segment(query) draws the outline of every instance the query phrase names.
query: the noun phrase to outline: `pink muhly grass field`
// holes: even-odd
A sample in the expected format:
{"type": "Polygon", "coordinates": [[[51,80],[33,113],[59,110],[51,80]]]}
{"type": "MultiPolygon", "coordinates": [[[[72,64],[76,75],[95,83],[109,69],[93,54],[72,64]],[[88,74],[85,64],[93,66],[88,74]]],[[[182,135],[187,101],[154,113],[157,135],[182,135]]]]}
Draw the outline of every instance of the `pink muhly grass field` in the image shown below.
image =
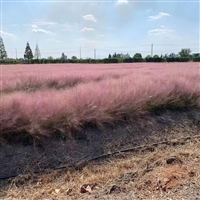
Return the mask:
{"type": "Polygon", "coordinates": [[[2,66],[1,95],[1,129],[0,138],[22,132],[28,133],[34,136],[51,135],[55,129],[67,134],[71,131],[78,130],[87,125],[92,125],[100,127],[105,124],[114,123],[127,119],[158,110],[187,108],[194,107],[200,108],[200,67],[198,63],[162,63],[158,64],[152,63],[135,64],[88,64],[40,65],[14,65],[2,66]]]}

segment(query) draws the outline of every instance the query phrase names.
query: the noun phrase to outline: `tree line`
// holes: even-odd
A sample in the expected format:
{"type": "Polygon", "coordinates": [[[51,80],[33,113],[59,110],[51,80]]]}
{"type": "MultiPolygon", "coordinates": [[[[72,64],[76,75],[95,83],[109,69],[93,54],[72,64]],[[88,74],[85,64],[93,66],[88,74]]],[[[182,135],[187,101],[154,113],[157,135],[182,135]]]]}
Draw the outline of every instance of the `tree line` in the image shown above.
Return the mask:
{"type": "Polygon", "coordinates": [[[183,49],[177,54],[174,53],[162,55],[147,55],[146,57],[142,57],[142,53],[137,53],[135,54],[131,57],[128,53],[126,54],[120,54],[115,52],[113,55],[109,54],[107,58],[99,59],[85,58],[87,59],[79,59],[75,56],[73,56],[69,59],[64,53],[62,53],[60,58],[52,58],[54,57],[50,56],[47,58],[41,58],[41,56],[39,48],[37,44],[36,45],[35,53],[34,56],[28,41],[25,48],[24,57],[24,58],[17,59],[8,58],[7,55],[3,41],[3,40],[0,36],[0,64],[16,64],[20,63],[33,64],[37,64],[58,63],[122,63],[143,62],[186,62],[190,61],[199,62],[200,60],[200,53],[192,54],[191,55],[191,50],[187,48],[183,49]]]}

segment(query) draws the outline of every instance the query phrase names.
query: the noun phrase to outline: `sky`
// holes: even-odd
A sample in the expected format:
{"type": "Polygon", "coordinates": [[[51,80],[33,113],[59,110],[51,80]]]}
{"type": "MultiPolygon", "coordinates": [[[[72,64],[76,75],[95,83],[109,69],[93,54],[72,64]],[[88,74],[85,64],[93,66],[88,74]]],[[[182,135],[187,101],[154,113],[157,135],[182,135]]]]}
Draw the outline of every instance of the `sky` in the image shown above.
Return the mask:
{"type": "Polygon", "coordinates": [[[46,0],[40,1],[35,0],[29,1],[19,1],[1,0],[1,18],[1,26],[0,33],[9,57],[14,58],[23,58],[26,45],[28,41],[34,54],[37,42],[43,59],[51,56],[57,59],[63,53],[70,58],[73,56],[84,58],[94,58],[94,49],[96,49],[96,58],[101,58],[108,57],[108,54],[119,53],[129,53],[130,57],[137,53],[141,53],[143,57],[151,54],[151,44],[153,44],[153,54],[163,54],[177,53],[183,48],[190,48],[194,54],[200,51],[199,39],[200,33],[200,27],[199,23],[200,13],[200,5],[199,1],[186,0],[182,1],[178,0],[163,0],[159,1],[137,0],[89,0],[69,1],[65,0],[59,1],[50,1],[46,0]]]}

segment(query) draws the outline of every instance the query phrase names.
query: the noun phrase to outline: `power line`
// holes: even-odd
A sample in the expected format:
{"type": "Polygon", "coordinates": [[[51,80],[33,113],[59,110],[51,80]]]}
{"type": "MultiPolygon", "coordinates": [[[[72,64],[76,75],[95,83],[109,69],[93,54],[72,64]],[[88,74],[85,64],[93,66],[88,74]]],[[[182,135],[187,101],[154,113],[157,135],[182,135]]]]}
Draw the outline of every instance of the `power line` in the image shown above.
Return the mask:
{"type": "MultiPolygon", "coordinates": [[[[97,50],[98,52],[98,56],[101,55],[101,57],[107,57],[106,54],[111,53],[109,54],[118,53],[127,54],[125,53],[132,54],[138,53],[145,54],[153,56],[155,54],[165,54],[165,52],[171,52],[175,53],[179,51],[183,48],[183,46],[189,46],[190,49],[193,45],[189,45],[183,44],[185,45],[176,44],[173,45],[151,44],[148,45],[145,45],[121,47],[112,47],[114,48],[108,47],[98,48],[98,49],[82,47],[76,48],[63,48],[59,49],[57,48],[50,50],[49,49],[46,51],[42,51],[42,53],[44,57],[49,56],[51,55],[56,57],[58,53],[64,52],[69,55],[69,56],[73,54],[77,56],[78,58],[78,54],[81,60],[82,57],[87,57],[90,55],[95,54],[91,57],[97,58],[97,50]],[[147,46],[152,48],[148,49],[150,48],[145,48],[147,46]],[[155,52],[154,51],[154,47],[156,47],[155,52]],[[181,48],[178,47],[182,46],[181,48]]],[[[24,53],[25,52],[21,50],[16,48],[8,51],[6,52],[11,53],[13,54],[11,55],[17,59],[18,55],[19,52],[21,54],[20,55],[24,53]]],[[[35,59],[41,57],[40,50],[36,43],[35,55],[35,59]]],[[[199,46],[198,48],[196,44],[195,47],[191,49],[194,52],[199,51],[199,46]]]]}
{"type": "MultiPolygon", "coordinates": [[[[132,46],[114,47],[98,48],[98,50],[110,50],[117,51],[115,50],[121,51],[121,49],[126,49],[124,50],[132,49],[130,50],[142,47],[149,47],[150,44],[146,45],[132,46]]],[[[63,51],[80,51],[80,49],[83,50],[88,50],[92,51],[95,50],[91,47],[92,48],[85,48],[82,47],[78,48],[55,48],[51,50],[50,48],[48,51],[44,51],[46,52],[50,52],[63,51]]],[[[198,48],[198,45],[191,45],[187,44],[179,45],[166,45],[158,44],[154,44],[154,46],[165,47],[176,47],[183,46],[194,47],[198,48]]],[[[20,53],[23,50],[19,50],[20,53]]],[[[11,49],[10,52],[12,51],[11,49]]],[[[7,50],[9,50],[8,48],[7,50]]]]}

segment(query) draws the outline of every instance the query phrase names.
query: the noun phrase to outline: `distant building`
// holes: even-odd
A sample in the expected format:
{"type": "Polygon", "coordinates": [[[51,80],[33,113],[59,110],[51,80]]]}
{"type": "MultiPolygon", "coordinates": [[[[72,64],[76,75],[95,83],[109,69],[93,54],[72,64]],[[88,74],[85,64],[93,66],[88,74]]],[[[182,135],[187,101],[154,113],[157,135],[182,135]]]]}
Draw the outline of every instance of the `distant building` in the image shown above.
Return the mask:
{"type": "Polygon", "coordinates": [[[172,53],[171,54],[170,53],[168,57],[171,58],[178,58],[180,56],[178,54],[172,53]]]}
{"type": "Polygon", "coordinates": [[[127,52],[127,54],[120,53],[122,54],[117,54],[116,57],[125,59],[126,58],[130,58],[130,56],[127,52]]]}
{"type": "Polygon", "coordinates": [[[122,54],[122,58],[126,59],[124,58],[130,58],[130,56],[127,52],[127,54],[122,54]]]}

